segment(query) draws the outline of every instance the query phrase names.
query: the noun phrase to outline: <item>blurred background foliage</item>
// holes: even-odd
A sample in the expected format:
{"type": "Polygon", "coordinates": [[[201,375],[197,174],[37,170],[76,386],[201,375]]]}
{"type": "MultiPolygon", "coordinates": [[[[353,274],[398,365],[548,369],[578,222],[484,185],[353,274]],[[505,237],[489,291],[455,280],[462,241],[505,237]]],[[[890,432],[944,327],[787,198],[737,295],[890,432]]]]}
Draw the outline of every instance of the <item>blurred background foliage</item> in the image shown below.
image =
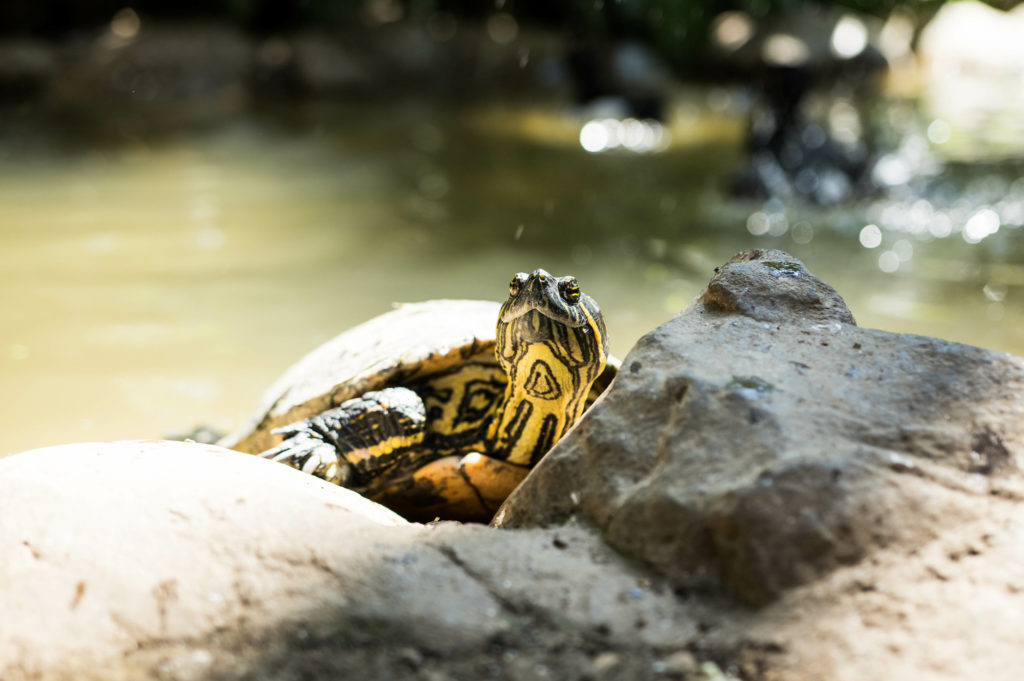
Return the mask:
{"type": "MultiPolygon", "coordinates": [[[[594,38],[620,39],[627,38],[646,41],[684,70],[694,58],[706,44],[712,19],[724,11],[741,10],[758,19],[803,7],[805,0],[712,0],[681,2],[673,0],[570,0],[561,3],[542,0],[509,0],[493,3],[464,0],[396,0],[382,4],[408,18],[423,18],[442,11],[462,18],[482,20],[498,9],[513,14],[522,22],[574,30],[594,38]]],[[[367,0],[140,0],[130,4],[138,13],[157,18],[201,17],[225,20],[254,31],[277,31],[307,26],[320,26],[357,21],[366,14],[367,0]]],[[[120,0],[7,0],[0,4],[0,35],[34,34],[51,35],[76,29],[93,28],[104,24],[126,4],[120,0]]],[[[943,4],[942,0],[848,0],[820,4],[885,18],[896,6],[926,19],[943,4]]],[[[1018,4],[1015,0],[989,0],[989,5],[1007,10],[1018,4]]]]}

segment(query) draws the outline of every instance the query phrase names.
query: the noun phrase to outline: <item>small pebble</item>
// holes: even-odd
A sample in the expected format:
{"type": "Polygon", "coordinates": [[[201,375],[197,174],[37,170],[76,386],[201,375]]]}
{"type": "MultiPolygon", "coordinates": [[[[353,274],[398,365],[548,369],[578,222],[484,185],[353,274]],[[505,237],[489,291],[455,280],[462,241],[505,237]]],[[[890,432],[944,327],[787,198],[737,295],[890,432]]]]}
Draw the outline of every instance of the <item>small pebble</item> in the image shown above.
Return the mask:
{"type": "Polygon", "coordinates": [[[412,647],[404,647],[397,652],[398,659],[403,663],[413,669],[418,669],[423,664],[424,658],[421,652],[412,647]]]}
{"type": "Polygon", "coordinates": [[[678,651],[665,658],[661,661],[663,664],[664,673],[676,676],[683,676],[694,673],[698,670],[698,663],[693,654],[688,651],[678,651]]]}
{"type": "Polygon", "coordinates": [[[602,675],[615,667],[619,664],[619,656],[615,653],[608,651],[596,655],[590,665],[590,671],[593,676],[598,677],[602,675]]]}

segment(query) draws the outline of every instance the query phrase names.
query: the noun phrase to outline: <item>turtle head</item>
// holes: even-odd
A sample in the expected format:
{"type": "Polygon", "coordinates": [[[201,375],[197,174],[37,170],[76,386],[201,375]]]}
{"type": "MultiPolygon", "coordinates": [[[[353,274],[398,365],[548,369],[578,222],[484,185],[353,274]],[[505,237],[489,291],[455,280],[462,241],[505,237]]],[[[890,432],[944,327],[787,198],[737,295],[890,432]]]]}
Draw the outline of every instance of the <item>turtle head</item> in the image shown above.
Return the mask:
{"type": "Polygon", "coordinates": [[[501,309],[498,322],[498,356],[512,357],[516,348],[535,343],[547,343],[559,346],[567,353],[566,359],[568,363],[604,361],[607,354],[607,340],[603,317],[595,301],[582,292],[574,276],[555,277],[540,268],[529,274],[518,272],[510,282],[508,298],[501,309]],[[584,343],[593,351],[579,357],[573,350],[571,340],[583,340],[589,337],[592,342],[584,343]]]}
{"type": "Polygon", "coordinates": [[[537,269],[532,274],[518,273],[512,279],[509,286],[509,297],[501,311],[499,324],[509,324],[533,312],[537,313],[536,322],[541,317],[566,327],[579,328],[588,326],[601,317],[599,309],[591,298],[582,293],[576,278],[571,276],[557,277],[551,275],[542,269],[537,269]]]}
{"type": "Polygon", "coordinates": [[[496,355],[509,380],[501,415],[496,422],[494,435],[496,452],[512,464],[533,465],[582,414],[591,385],[604,369],[607,360],[608,344],[603,316],[595,301],[583,292],[573,276],[555,277],[540,268],[529,274],[517,273],[510,282],[508,298],[501,308],[497,325],[496,355]]]}

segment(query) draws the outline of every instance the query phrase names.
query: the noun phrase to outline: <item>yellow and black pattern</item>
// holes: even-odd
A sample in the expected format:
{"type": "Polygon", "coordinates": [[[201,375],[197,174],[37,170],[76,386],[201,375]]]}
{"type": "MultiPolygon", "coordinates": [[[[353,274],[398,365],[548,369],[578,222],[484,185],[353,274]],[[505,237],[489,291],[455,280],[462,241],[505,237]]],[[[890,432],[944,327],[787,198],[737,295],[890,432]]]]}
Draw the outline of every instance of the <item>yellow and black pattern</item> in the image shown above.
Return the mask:
{"type": "Polygon", "coordinates": [[[497,359],[508,376],[505,400],[491,428],[490,438],[493,456],[518,465],[533,466],[582,414],[591,385],[604,369],[607,357],[607,337],[603,317],[593,300],[581,292],[574,277],[554,277],[541,269],[531,274],[520,273],[511,281],[509,298],[501,309],[497,326],[497,359]]]}
{"type": "Polygon", "coordinates": [[[354,490],[414,516],[420,510],[429,518],[435,509],[448,507],[472,508],[484,519],[522,477],[583,414],[592,385],[606,367],[608,346],[603,316],[595,302],[582,292],[574,277],[555,277],[540,269],[515,275],[497,321],[495,354],[496,364],[473,352],[457,365],[405,380],[403,385],[368,392],[324,413],[273,431],[284,436],[280,445],[261,454],[354,490]]]}
{"type": "Polygon", "coordinates": [[[487,430],[504,395],[507,381],[505,373],[494,362],[468,361],[444,371],[437,373],[424,380],[413,383],[409,386],[424,400],[426,413],[428,446],[436,452],[438,457],[470,451],[483,451],[487,448],[486,440],[487,430]]]}
{"type": "Polygon", "coordinates": [[[287,462],[297,468],[311,472],[330,481],[355,489],[362,488],[375,479],[401,469],[416,467],[430,451],[424,446],[427,420],[423,400],[409,388],[396,387],[366,393],[343,403],[338,407],[305,420],[276,429],[285,438],[280,445],[263,453],[264,457],[287,462]]]}

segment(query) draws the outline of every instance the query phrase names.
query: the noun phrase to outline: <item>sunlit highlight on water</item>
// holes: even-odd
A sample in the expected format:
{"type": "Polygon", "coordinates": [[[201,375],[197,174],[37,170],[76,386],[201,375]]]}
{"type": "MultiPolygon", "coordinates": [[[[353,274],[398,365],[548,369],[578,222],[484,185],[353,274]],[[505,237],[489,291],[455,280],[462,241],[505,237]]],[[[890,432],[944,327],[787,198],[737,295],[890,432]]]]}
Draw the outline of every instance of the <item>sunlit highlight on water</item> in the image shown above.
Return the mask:
{"type": "MultiPolygon", "coordinates": [[[[1017,229],[1024,225],[1024,178],[1013,181],[997,170],[973,177],[969,183],[961,185],[955,174],[947,174],[947,161],[940,147],[959,138],[959,128],[943,117],[933,116],[920,117],[913,109],[894,106],[887,111],[887,122],[896,132],[894,148],[881,154],[871,170],[871,177],[880,192],[862,211],[864,221],[857,227],[849,225],[861,248],[878,252],[873,257],[875,268],[886,273],[908,270],[925,243],[957,235],[970,246],[992,239],[1005,229],[1017,229]]],[[[773,199],[746,215],[746,231],[756,237],[779,237],[788,234],[794,244],[808,243],[813,232],[807,218],[816,219],[800,205],[773,199]]],[[[829,133],[834,137],[841,137],[847,125],[848,102],[838,102],[831,105],[828,118],[829,133]]],[[[1014,248],[1013,242],[1001,237],[993,247],[999,252],[1014,248]]],[[[914,269],[931,271],[935,266],[934,254],[914,269]]],[[[1003,312],[995,308],[987,311],[988,319],[995,320],[1003,312]]],[[[955,278],[967,275],[961,273],[956,275],[944,274],[955,278]]],[[[816,172],[805,168],[807,175],[816,172]]]]}
{"type": "Polygon", "coordinates": [[[988,282],[983,288],[983,294],[990,302],[1000,303],[1004,301],[1008,291],[1008,287],[1004,284],[1000,282],[988,282]]]}
{"type": "Polygon", "coordinates": [[[608,118],[588,121],[580,130],[579,141],[582,148],[591,153],[596,153],[621,148],[634,152],[641,153],[664,150],[669,145],[669,133],[662,124],[654,120],[639,120],[631,117],[623,120],[608,118]]]}
{"type": "MultiPolygon", "coordinates": [[[[789,221],[784,211],[773,206],[766,206],[766,211],[757,211],[749,216],[746,224],[748,232],[755,236],[765,236],[780,237],[785,235],[789,230],[789,221]]],[[[813,231],[805,222],[794,227],[800,226],[800,237],[795,236],[793,240],[806,239],[805,243],[810,241],[813,231]]]]}
{"type": "Polygon", "coordinates": [[[898,270],[900,266],[900,258],[894,251],[890,250],[880,254],[878,260],[878,266],[881,271],[887,273],[892,273],[898,270]]]}
{"type": "Polygon", "coordinates": [[[905,159],[895,154],[888,154],[879,159],[872,171],[872,177],[875,182],[883,186],[887,186],[891,187],[905,184],[911,180],[913,176],[913,170],[905,159]]]}
{"type": "Polygon", "coordinates": [[[860,230],[859,239],[860,243],[864,248],[871,249],[878,247],[882,241],[882,234],[877,225],[869,224],[860,230]]]}
{"type": "Polygon", "coordinates": [[[970,217],[965,224],[962,233],[963,239],[969,243],[978,243],[988,236],[996,233],[999,229],[1001,224],[999,215],[992,209],[987,207],[979,210],[970,217]]]}

